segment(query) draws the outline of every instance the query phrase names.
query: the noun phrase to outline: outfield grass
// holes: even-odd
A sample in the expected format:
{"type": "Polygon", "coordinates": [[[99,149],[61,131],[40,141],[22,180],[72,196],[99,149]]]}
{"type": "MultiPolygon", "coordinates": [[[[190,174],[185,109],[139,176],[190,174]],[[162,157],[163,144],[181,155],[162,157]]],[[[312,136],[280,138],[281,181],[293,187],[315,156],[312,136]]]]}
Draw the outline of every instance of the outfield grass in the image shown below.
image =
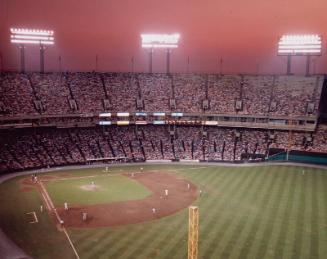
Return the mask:
{"type": "MultiPolygon", "coordinates": [[[[177,169],[176,174],[188,179],[197,185],[203,191],[202,196],[194,203],[200,207],[200,241],[199,245],[200,258],[230,258],[234,259],[253,258],[292,258],[296,259],[327,258],[327,170],[287,166],[243,167],[222,167],[212,166],[195,170],[193,166],[145,166],[143,170],[170,170],[177,169]]],[[[81,258],[122,258],[127,259],[144,258],[187,258],[187,224],[188,220],[187,209],[176,214],[157,220],[140,224],[110,228],[92,229],[69,229],[69,233],[81,258]]],[[[68,258],[72,255],[63,239],[62,233],[57,232],[43,213],[41,223],[32,227],[21,220],[21,214],[27,210],[34,210],[41,202],[39,197],[35,192],[29,193],[18,193],[16,183],[12,180],[1,185],[0,194],[0,201],[2,205],[0,212],[0,226],[18,243],[36,258],[68,258]],[[47,244],[60,243],[60,250],[56,249],[57,246],[43,245],[45,239],[47,244]],[[33,236],[34,242],[28,241],[33,236]]],[[[116,167],[112,172],[135,171],[137,167],[116,167]]],[[[89,174],[94,171],[84,172],[80,170],[78,175],[89,174]]]]}
{"type": "Polygon", "coordinates": [[[59,180],[50,182],[45,185],[52,200],[56,206],[63,206],[64,202],[68,202],[68,204],[88,205],[130,200],[142,199],[151,194],[151,191],[137,181],[122,175],[111,175],[109,176],[100,174],[98,177],[91,178],[59,180]],[[90,191],[82,189],[82,186],[91,185],[92,181],[97,187],[96,191],[90,191]]]}

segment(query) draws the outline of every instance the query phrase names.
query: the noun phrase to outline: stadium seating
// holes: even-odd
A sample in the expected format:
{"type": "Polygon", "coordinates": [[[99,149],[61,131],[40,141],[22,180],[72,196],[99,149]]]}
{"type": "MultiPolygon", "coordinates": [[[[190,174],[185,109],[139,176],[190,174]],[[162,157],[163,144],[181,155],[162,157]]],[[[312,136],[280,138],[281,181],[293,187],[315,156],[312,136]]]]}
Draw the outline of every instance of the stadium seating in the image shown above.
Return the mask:
{"type": "MultiPolygon", "coordinates": [[[[74,113],[85,114],[97,114],[105,111],[114,112],[135,112],[139,111],[156,112],[175,111],[198,114],[205,113],[291,116],[317,114],[322,89],[323,77],[227,75],[181,74],[103,73],[23,73],[1,73],[1,83],[0,88],[1,102],[0,117],[39,115],[65,115],[74,113]],[[174,99],[174,106],[170,103],[174,99]]],[[[236,161],[243,159],[245,154],[267,156],[269,148],[322,152],[327,153],[327,128],[321,125],[314,133],[245,129],[227,128],[204,126],[162,126],[148,125],[144,126],[74,127],[74,123],[84,118],[71,118],[67,117],[60,122],[70,124],[65,128],[42,128],[2,130],[0,137],[0,172],[74,164],[82,164],[105,159],[110,162],[117,162],[123,159],[134,161],[169,159],[236,161]]]]}
{"type": "Polygon", "coordinates": [[[91,113],[96,114],[104,111],[119,112],[126,112],[145,111],[150,112],[161,111],[177,111],[191,113],[204,113],[266,115],[286,115],[291,116],[313,114],[317,113],[322,88],[323,78],[319,76],[306,77],[302,76],[273,76],[227,75],[173,74],[109,73],[47,73],[43,74],[35,73],[26,74],[12,73],[3,73],[0,88],[3,98],[3,102],[6,109],[0,112],[4,116],[43,114],[47,115],[77,113],[91,113]],[[203,107],[203,101],[208,100],[208,108],[203,107]],[[175,102],[175,108],[169,104],[172,98],[175,102]],[[105,99],[108,103],[107,108],[104,104],[105,99]],[[312,105],[310,112],[307,108],[312,105]]]}
{"type": "Polygon", "coordinates": [[[72,164],[84,164],[98,158],[120,158],[125,157],[130,161],[169,159],[197,159],[202,160],[237,161],[242,159],[241,154],[260,154],[266,156],[269,148],[275,148],[321,152],[327,152],[327,131],[326,127],[319,128],[313,137],[312,143],[308,145],[305,140],[308,133],[295,132],[291,133],[283,131],[274,131],[274,139],[269,138],[270,130],[256,130],[244,129],[240,130],[224,128],[208,127],[203,128],[194,126],[178,126],[174,129],[167,126],[112,126],[108,127],[61,129],[47,129],[43,128],[29,129],[3,130],[0,138],[0,171],[6,171],[72,164]]]}

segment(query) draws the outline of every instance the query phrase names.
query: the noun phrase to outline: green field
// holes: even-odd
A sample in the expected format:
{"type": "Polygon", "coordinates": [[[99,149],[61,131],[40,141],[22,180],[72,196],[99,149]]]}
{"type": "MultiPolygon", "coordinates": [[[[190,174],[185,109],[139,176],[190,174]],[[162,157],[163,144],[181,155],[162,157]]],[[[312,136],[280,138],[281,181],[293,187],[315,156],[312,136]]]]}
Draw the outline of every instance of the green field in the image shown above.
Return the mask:
{"type": "MultiPolygon", "coordinates": [[[[201,196],[195,203],[200,209],[199,258],[230,258],[234,259],[253,258],[292,258],[296,259],[327,258],[327,170],[289,166],[224,167],[201,165],[196,166],[168,165],[144,166],[144,170],[169,170],[191,181],[203,191],[201,196]]],[[[187,258],[187,231],[188,215],[186,209],[178,213],[158,220],[140,224],[98,229],[67,229],[81,258],[122,258],[127,259],[144,258],[187,258]]],[[[41,223],[27,224],[23,214],[29,211],[37,211],[42,201],[37,192],[18,192],[17,177],[2,184],[0,190],[0,226],[14,241],[35,258],[75,258],[62,232],[58,232],[46,214],[37,213],[41,223]]],[[[50,188],[58,188],[49,184],[48,188],[51,198],[61,203],[60,196],[72,196],[64,193],[71,192],[73,188],[61,186],[59,194],[50,188]]],[[[134,186],[126,199],[147,195],[147,190],[127,181],[134,186]]],[[[100,174],[103,169],[87,169],[68,172],[77,176],[100,174]]],[[[110,169],[112,175],[137,170],[139,166],[123,166],[110,169]]],[[[119,199],[123,193],[118,191],[115,199],[119,199]]],[[[119,179],[123,176],[117,176],[117,186],[119,190],[119,179]]]]}
{"type": "Polygon", "coordinates": [[[109,176],[99,175],[98,177],[82,179],[59,180],[50,182],[46,185],[47,190],[55,205],[59,206],[63,206],[64,202],[68,202],[68,204],[90,205],[91,204],[100,204],[104,203],[131,200],[142,199],[151,194],[150,191],[136,181],[122,175],[113,175],[109,176]],[[82,189],[83,186],[91,186],[92,180],[97,188],[95,192],[93,191],[82,189]]]}

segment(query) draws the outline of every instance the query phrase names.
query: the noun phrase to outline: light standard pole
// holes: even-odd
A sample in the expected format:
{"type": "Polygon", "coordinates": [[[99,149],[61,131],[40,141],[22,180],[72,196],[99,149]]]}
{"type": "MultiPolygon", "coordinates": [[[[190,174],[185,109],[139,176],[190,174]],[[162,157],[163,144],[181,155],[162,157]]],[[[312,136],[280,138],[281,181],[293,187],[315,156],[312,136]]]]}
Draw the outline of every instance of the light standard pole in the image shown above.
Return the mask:
{"type": "Polygon", "coordinates": [[[54,43],[54,35],[53,37],[54,32],[49,30],[22,29],[10,28],[11,34],[11,43],[18,44],[18,47],[20,51],[20,60],[21,72],[24,73],[25,71],[25,44],[36,45],[38,45],[40,50],[40,72],[44,74],[45,56],[45,52],[46,48],[45,45],[53,45],[54,43]]]}

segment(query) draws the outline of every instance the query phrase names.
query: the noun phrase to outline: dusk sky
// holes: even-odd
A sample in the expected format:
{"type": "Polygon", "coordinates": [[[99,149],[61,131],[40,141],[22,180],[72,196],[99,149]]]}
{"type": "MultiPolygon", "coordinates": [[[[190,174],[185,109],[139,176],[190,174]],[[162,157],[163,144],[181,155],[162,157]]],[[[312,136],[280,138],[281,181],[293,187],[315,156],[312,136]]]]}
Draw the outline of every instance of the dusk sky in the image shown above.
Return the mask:
{"type": "MultiPolygon", "coordinates": [[[[79,71],[91,71],[95,69],[95,56],[98,55],[98,71],[131,71],[131,57],[135,56],[135,71],[147,71],[147,51],[141,48],[140,33],[181,33],[180,47],[172,53],[171,72],[185,72],[187,68],[187,57],[190,57],[189,72],[219,72],[219,59],[223,58],[223,73],[284,73],[286,69],[286,58],[276,56],[278,36],[288,33],[311,33],[323,35],[323,55],[313,59],[311,70],[317,73],[327,73],[327,0],[321,0],[130,0],[0,0],[0,50],[2,58],[2,70],[19,70],[19,53],[17,47],[11,44],[9,31],[10,27],[23,28],[50,29],[55,31],[55,46],[50,47],[46,53],[46,71],[59,71],[58,56],[62,57],[62,70],[79,71]]],[[[37,46],[27,46],[26,51],[26,70],[39,70],[39,51],[37,46]]],[[[153,72],[165,72],[165,50],[155,50],[153,72]]],[[[305,57],[293,58],[293,73],[304,73],[305,57]]]]}

